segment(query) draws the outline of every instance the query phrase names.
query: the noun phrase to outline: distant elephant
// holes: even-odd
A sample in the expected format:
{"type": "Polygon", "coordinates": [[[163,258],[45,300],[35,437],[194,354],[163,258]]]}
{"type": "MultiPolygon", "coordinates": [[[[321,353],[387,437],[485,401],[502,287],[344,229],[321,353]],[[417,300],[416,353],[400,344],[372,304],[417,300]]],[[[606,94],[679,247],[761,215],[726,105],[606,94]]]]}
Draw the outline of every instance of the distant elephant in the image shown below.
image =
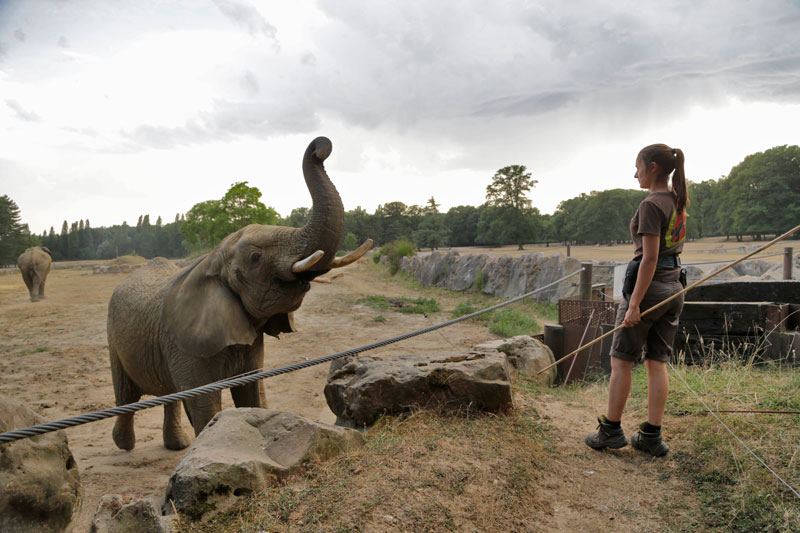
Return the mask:
{"type": "MultiPolygon", "coordinates": [[[[344,210],[338,193],[326,174],[323,163],[333,148],[328,138],[318,137],[307,147],[302,164],[305,180],[313,200],[312,216],[304,228],[271,226],[252,224],[225,237],[217,247],[182,270],[163,258],[155,258],[116,288],[109,303],[107,329],[113,383],[117,406],[138,401],[143,394],[162,395],[192,388],[263,367],[263,333],[278,337],[279,333],[293,331],[292,312],[299,308],[312,279],[331,270],[354,262],[372,246],[369,239],[357,250],[343,257],[335,258],[343,234],[344,210]]],[[[221,392],[216,392],[184,401],[184,407],[196,436],[221,408],[221,392]]],[[[164,446],[169,449],[183,449],[191,441],[180,427],[180,405],[176,402],[165,406],[163,429],[164,446]]],[[[256,383],[230,389],[236,407],[267,407],[262,384],[256,383]]],[[[131,414],[118,416],[112,435],[118,448],[129,450],[136,444],[131,414]]]]}
{"type": "Polygon", "coordinates": [[[21,272],[24,281],[28,289],[31,302],[36,302],[45,297],[45,281],[50,270],[52,261],[50,250],[46,247],[35,246],[27,249],[17,258],[17,265],[21,272]]]}

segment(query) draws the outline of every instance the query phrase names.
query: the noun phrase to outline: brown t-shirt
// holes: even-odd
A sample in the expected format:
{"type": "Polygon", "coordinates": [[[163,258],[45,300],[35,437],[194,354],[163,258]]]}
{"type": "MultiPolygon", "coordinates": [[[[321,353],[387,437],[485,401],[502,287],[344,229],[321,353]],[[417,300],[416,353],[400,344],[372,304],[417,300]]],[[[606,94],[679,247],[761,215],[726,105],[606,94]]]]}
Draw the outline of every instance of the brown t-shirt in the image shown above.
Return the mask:
{"type": "MultiPolygon", "coordinates": [[[[674,196],[671,192],[655,192],[647,196],[640,204],[630,223],[630,231],[635,250],[634,259],[643,256],[642,243],[642,234],[660,235],[659,258],[671,255],[676,255],[682,253],[686,232],[686,213],[678,213],[674,196]]],[[[670,281],[680,269],[664,265],[658,265],[654,279],[665,281],[670,281]]]]}

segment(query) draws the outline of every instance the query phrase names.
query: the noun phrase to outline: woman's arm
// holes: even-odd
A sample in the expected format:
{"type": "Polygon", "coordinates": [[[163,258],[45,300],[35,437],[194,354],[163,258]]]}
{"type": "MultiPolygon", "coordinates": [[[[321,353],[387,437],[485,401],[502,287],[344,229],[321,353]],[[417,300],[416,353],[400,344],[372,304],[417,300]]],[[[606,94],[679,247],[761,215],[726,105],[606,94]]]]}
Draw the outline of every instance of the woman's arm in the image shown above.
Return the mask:
{"type": "Polygon", "coordinates": [[[643,257],[638,270],[637,280],[632,294],[630,298],[628,308],[622,324],[626,327],[630,327],[636,324],[640,321],[640,305],[643,298],[648,289],[654,275],[656,269],[658,256],[660,235],[642,234],[643,257]]]}

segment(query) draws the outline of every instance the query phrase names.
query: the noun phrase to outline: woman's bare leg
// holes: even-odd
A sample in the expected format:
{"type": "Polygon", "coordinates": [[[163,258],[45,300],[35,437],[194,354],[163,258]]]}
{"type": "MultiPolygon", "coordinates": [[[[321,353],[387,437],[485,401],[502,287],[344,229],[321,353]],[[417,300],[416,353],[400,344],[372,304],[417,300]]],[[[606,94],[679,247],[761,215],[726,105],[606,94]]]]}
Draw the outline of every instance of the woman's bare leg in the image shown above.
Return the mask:
{"type": "Polygon", "coordinates": [[[620,359],[615,357],[611,357],[611,376],[609,384],[608,411],[606,415],[609,420],[620,421],[631,389],[633,362],[620,359]]]}

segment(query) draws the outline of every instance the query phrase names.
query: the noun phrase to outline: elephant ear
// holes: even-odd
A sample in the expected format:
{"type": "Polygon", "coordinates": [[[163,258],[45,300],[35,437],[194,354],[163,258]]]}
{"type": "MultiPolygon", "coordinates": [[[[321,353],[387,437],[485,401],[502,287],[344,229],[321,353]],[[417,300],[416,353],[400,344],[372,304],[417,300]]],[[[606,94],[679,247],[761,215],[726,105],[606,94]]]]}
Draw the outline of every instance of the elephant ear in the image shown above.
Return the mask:
{"type": "Polygon", "coordinates": [[[272,316],[266,323],[263,328],[264,333],[274,337],[279,338],[279,333],[291,333],[297,331],[294,325],[293,313],[283,313],[272,316]]]}
{"type": "Polygon", "coordinates": [[[52,256],[52,253],[48,247],[42,246],[40,248],[49,255],[52,256]]]}
{"type": "Polygon", "coordinates": [[[251,323],[238,295],[222,282],[220,275],[222,261],[218,252],[214,251],[204,259],[190,266],[177,278],[168,291],[164,307],[164,321],[167,333],[181,351],[194,356],[206,358],[211,357],[226,347],[237,344],[250,345],[255,341],[257,334],[251,323]]]}

